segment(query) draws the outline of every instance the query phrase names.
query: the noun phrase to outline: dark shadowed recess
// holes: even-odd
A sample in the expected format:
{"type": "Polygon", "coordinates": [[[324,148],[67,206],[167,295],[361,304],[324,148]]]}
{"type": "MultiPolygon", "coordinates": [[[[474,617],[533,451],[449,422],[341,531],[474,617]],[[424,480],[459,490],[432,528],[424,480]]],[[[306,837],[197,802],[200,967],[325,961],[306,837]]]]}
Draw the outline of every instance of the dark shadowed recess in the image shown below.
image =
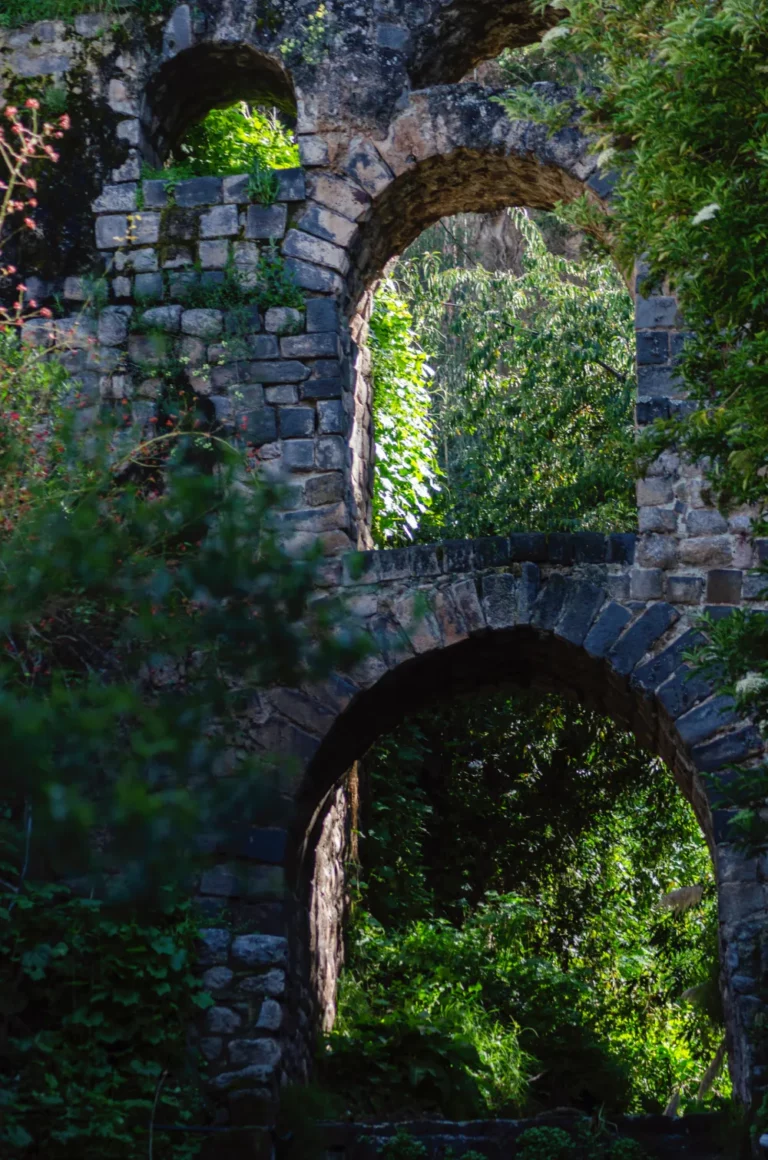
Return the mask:
{"type": "Polygon", "coordinates": [[[446,5],[434,19],[427,22],[416,36],[410,76],[414,88],[424,88],[433,85],[458,81],[480,62],[496,57],[505,47],[520,47],[535,41],[550,27],[557,22],[557,15],[552,9],[543,16],[534,13],[530,0],[456,0],[446,5]]]}
{"type": "Polygon", "coordinates": [[[584,649],[526,626],[479,634],[449,647],[405,660],[352,702],[326,736],[308,770],[299,807],[300,826],[310,829],[319,804],[338,781],[378,738],[399,724],[404,718],[438,701],[505,688],[531,689],[558,694],[609,717],[621,728],[632,732],[640,745],[664,759],[696,813],[700,824],[711,845],[712,821],[700,784],[694,792],[694,772],[673,740],[672,728],[658,728],[665,711],[615,673],[605,660],[589,656],[584,649]]]}
{"type": "Polygon", "coordinates": [[[150,144],[161,161],[176,146],[190,127],[204,118],[213,108],[225,108],[239,101],[278,108],[290,118],[296,116],[296,96],[289,74],[280,62],[247,44],[218,44],[204,43],[183,51],[161,66],[147,87],[142,120],[150,144]]]}

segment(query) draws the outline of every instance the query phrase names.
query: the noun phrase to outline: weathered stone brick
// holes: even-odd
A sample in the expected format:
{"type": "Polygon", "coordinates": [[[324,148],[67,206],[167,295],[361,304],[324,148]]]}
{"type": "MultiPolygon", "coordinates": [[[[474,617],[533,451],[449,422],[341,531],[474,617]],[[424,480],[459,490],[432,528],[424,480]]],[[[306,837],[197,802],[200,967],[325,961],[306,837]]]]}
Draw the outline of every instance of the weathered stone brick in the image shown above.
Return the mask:
{"type": "Polygon", "coordinates": [[[605,657],[631,618],[631,612],[616,602],[611,602],[602,612],[586,637],[584,644],[585,651],[592,657],[605,657]]]}
{"type": "Polygon", "coordinates": [[[212,207],[208,212],[201,214],[199,221],[199,236],[205,239],[237,236],[239,230],[238,211],[235,205],[218,205],[212,207]]]}
{"type": "Polygon", "coordinates": [[[288,233],[283,244],[283,252],[287,257],[322,266],[326,266],[342,275],[346,273],[349,267],[349,259],[344,249],[331,243],[292,228],[288,233]]]}
{"type": "Polygon", "coordinates": [[[688,630],[679,636],[665,648],[657,653],[635,669],[631,680],[633,685],[651,691],[656,689],[678,670],[683,663],[685,655],[702,643],[704,639],[701,633],[694,630],[688,630]]]}
{"type": "Polygon", "coordinates": [[[148,328],[158,329],[170,334],[180,333],[181,325],[182,307],[177,305],[170,305],[166,306],[154,307],[143,312],[141,319],[142,325],[148,328]]]}
{"type": "Polygon", "coordinates": [[[278,183],[277,197],[279,201],[304,201],[306,197],[306,183],[304,174],[301,168],[276,170],[276,175],[278,183]]]}
{"type": "Polygon", "coordinates": [[[758,753],[762,750],[762,740],[758,730],[753,726],[748,726],[692,748],[691,755],[698,769],[703,772],[714,772],[728,766],[738,764],[751,755],[758,753]]]}
{"type": "Polygon", "coordinates": [[[638,295],[636,301],[636,328],[641,329],[650,329],[660,327],[670,328],[678,325],[679,317],[677,300],[670,296],[654,296],[646,298],[638,295]]]}
{"type": "Polygon", "coordinates": [[[143,212],[133,214],[130,220],[129,233],[131,244],[135,246],[153,245],[159,241],[161,214],[142,211],[143,212]]]}
{"type": "Polygon", "coordinates": [[[134,181],[112,185],[105,185],[100,195],[92,204],[92,210],[96,213],[105,213],[116,214],[133,212],[137,207],[137,196],[138,186],[134,181]]]}
{"type": "MultiPolygon", "coordinates": [[[[232,1065],[246,1065],[249,1077],[266,1079],[272,1074],[281,1057],[280,1045],[273,1039],[267,1038],[259,1039],[232,1039],[229,1044],[229,1058],[232,1065]]],[[[217,1086],[222,1077],[217,1077],[217,1086]]]]}
{"type": "Polygon", "coordinates": [[[343,279],[336,273],[330,269],[297,259],[289,258],[285,263],[285,269],[300,288],[312,292],[342,294],[344,289],[343,279]]]}
{"type": "MultiPolygon", "coordinates": [[[[262,335],[251,335],[247,337],[246,344],[249,358],[257,360],[274,360],[279,359],[279,349],[277,341],[274,335],[268,334],[262,335]]],[[[274,399],[270,401],[279,401],[274,399]]]]}
{"type": "Polygon", "coordinates": [[[571,582],[565,597],[561,614],[556,624],[555,629],[557,635],[575,645],[582,644],[605,600],[605,591],[601,586],[588,582],[571,582]]]}
{"type": "Polygon", "coordinates": [[[678,515],[674,508],[652,507],[643,507],[638,510],[638,526],[641,533],[673,533],[677,530],[678,515]]]}
{"type": "Polygon", "coordinates": [[[344,480],[341,472],[326,472],[308,479],[304,485],[304,501],[311,506],[318,506],[338,502],[343,498],[344,490],[344,480]]]}
{"type": "Polygon", "coordinates": [[[287,470],[308,470],[314,467],[315,461],[315,445],[314,440],[289,440],[283,446],[283,461],[287,470]]]}
{"type": "Polygon", "coordinates": [[[334,400],[330,401],[321,401],[317,402],[318,425],[318,433],[323,434],[343,434],[345,429],[345,414],[341,402],[334,400]]]}
{"type": "Polygon", "coordinates": [[[338,305],[333,299],[325,298],[315,298],[307,301],[306,308],[306,321],[307,331],[311,333],[329,331],[337,331],[339,327],[339,318],[338,305]]]}
{"type": "Polygon", "coordinates": [[[666,580],[667,598],[671,603],[696,604],[701,602],[704,592],[704,580],[698,576],[669,575],[666,580]]]}
{"type": "MultiPolygon", "coordinates": [[[[309,368],[297,361],[282,360],[284,361],[262,361],[252,364],[250,370],[253,380],[264,384],[277,383],[295,383],[304,381],[310,374],[309,368]]],[[[306,395],[303,391],[303,397],[312,397],[306,395]]]]}
{"type": "Polygon", "coordinates": [[[677,539],[672,535],[646,534],[640,537],[637,545],[636,556],[636,562],[641,568],[666,570],[675,567],[677,562],[677,539]]]}
{"type": "Polygon", "coordinates": [[[332,435],[320,437],[317,441],[316,460],[318,468],[330,470],[343,469],[346,463],[347,447],[341,436],[332,435]]]}
{"type": "Polygon", "coordinates": [[[249,195],[248,191],[249,181],[249,176],[246,174],[234,176],[224,177],[222,185],[224,203],[244,203],[249,201],[249,195]]]}
{"type": "Polygon", "coordinates": [[[296,223],[300,229],[323,240],[331,242],[338,246],[345,247],[350,243],[357,230],[356,225],[348,219],[320,205],[310,203],[296,223]]]}
{"type": "Polygon", "coordinates": [[[535,627],[545,630],[553,629],[560,616],[565,599],[570,589],[570,582],[559,573],[553,573],[544,584],[536,599],[533,609],[530,623],[535,627]]]}
{"type": "Polygon", "coordinates": [[[144,299],[162,299],[164,291],[162,274],[158,273],[138,274],[135,279],[135,294],[144,299]]]}
{"type": "Polygon", "coordinates": [[[101,344],[109,346],[120,346],[126,341],[130,320],[133,310],[131,306],[113,306],[102,309],[98,321],[98,340],[101,344]]]}
{"type": "Polygon", "coordinates": [[[723,534],[728,531],[728,523],[718,510],[704,508],[689,511],[686,516],[686,527],[689,535],[694,536],[723,534]]]}
{"type": "Polygon", "coordinates": [[[354,222],[358,221],[370,204],[370,196],[361,188],[347,180],[327,174],[311,175],[307,183],[310,197],[314,200],[354,222]]]}
{"type": "Polygon", "coordinates": [[[271,404],[292,404],[298,402],[298,389],[295,385],[289,384],[282,384],[277,386],[269,386],[265,388],[265,393],[266,401],[271,404]]]}
{"type": "Polygon", "coordinates": [[[214,339],[220,336],[223,330],[223,313],[219,310],[203,308],[185,310],[181,317],[181,329],[183,333],[206,340],[214,339]]]}
{"type": "Polygon", "coordinates": [[[223,966],[217,966],[211,968],[204,972],[202,980],[206,991],[213,992],[224,990],[231,985],[234,976],[232,970],[223,966]]]}
{"type": "Polygon", "coordinates": [[[637,502],[640,507],[661,505],[672,502],[674,497],[672,479],[667,477],[651,477],[637,481],[637,502]]]}
{"type": "Polygon", "coordinates": [[[128,218],[124,215],[106,215],[96,219],[95,229],[96,243],[97,248],[104,250],[118,249],[126,244],[128,237],[128,218]]]}
{"type": "Polygon", "coordinates": [[[229,258],[229,247],[226,240],[213,240],[211,241],[200,241],[198,249],[200,263],[203,269],[225,269],[229,258]]]}
{"type": "Polygon", "coordinates": [[[485,617],[479,599],[476,585],[474,580],[464,580],[450,585],[450,591],[451,595],[464,620],[470,634],[484,630],[486,626],[485,617]]]}
{"type": "Polygon", "coordinates": [[[238,981],[237,991],[246,995],[280,997],[285,993],[285,971],[273,969],[262,974],[254,976],[249,976],[238,981]]]}
{"type": "Polygon", "coordinates": [[[647,331],[637,330],[636,335],[636,345],[637,361],[639,365],[662,364],[669,362],[669,335],[667,330],[653,331],[647,331]]]}
{"type": "Polygon", "coordinates": [[[308,437],[314,435],[315,419],[315,412],[313,407],[284,407],[278,409],[279,421],[279,433],[282,438],[308,437]]]}
{"type": "Polygon", "coordinates": [[[227,963],[232,936],[229,930],[221,928],[202,928],[199,933],[201,948],[199,954],[199,959],[202,965],[227,963]]]}
{"type": "Polygon", "coordinates": [[[648,568],[638,567],[631,570],[630,577],[630,595],[632,600],[647,601],[659,598],[663,595],[663,571],[659,568],[652,567],[648,568]]]}
{"type": "Polygon", "coordinates": [[[504,628],[513,626],[516,622],[517,616],[516,579],[510,572],[486,575],[483,580],[483,606],[488,627],[495,628],[504,628]]]}
{"type": "Polygon", "coordinates": [[[674,718],[680,715],[698,701],[709,695],[712,691],[712,680],[695,673],[687,664],[683,665],[657,689],[657,697],[670,716],[674,718]]]}
{"type": "Polygon", "coordinates": [[[719,536],[691,538],[681,541],[679,548],[679,555],[682,563],[706,568],[721,565],[726,565],[731,563],[733,556],[732,543],[730,537],[723,535],[719,536]]]}
{"type": "Polygon", "coordinates": [[[281,1028],[283,1017],[283,1013],[281,1005],[271,998],[265,1000],[262,1004],[256,1024],[257,1030],[277,1031],[281,1028]]]}
{"type": "Polygon", "coordinates": [[[721,730],[733,724],[738,720],[732,699],[726,696],[715,696],[687,712],[676,720],[675,727],[684,744],[691,746],[702,742],[721,730]]]}
{"type": "Polygon", "coordinates": [[[175,203],[181,207],[192,207],[214,205],[222,201],[222,179],[215,177],[199,177],[178,182],[175,187],[175,203]]]}
{"type": "Polygon", "coordinates": [[[511,562],[521,562],[528,561],[540,563],[548,561],[548,553],[547,538],[544,533],[512,533],[509,537],[509,558],[511,562]]]}
{"type": "Polygon", "coordinates": [[[237,1013],[229,1008],[216,1006],[208,1009],[206,1013],[206,1026],[208,1031],[215,1035],[225,1035],[232,1034],[242,1026],[242,1019],[237,1013]]]}
{"type": "Polygon", "coordinates": [[[286,307],[272,307],[266,311],[265,320],[265,328],[268,332],[279,335],[289,334],[295,334],[303,329],[304,321],[304,313],[296,308],[286,307]]]}
{"type": "Polygon", "coordinates": [[[233,939],[231,949],[233,961],[236,966],[249,968],[258,967],[285,966],[288,958],[288,946],[287,939],[276,936],[260,934],[238,935],[233,939]]]}
{"type": "Polygon", "coordinates": [[[478,569],[504,567],[510,563],[510,549],[508,537],[499,536],[478,538],[473,541],[474,567],[478,569]]]}
{"type": "Polygon", "coordinates": [[[163,180],[146,180],[142,182],[142,188],[144,207],[148,209],[161,209],[166,207],[168,203],[167,183],[163,180]]]}
{"type": "Polygon", "coordinates": [[[707,575],[707,601],[713,604],[727,604],[736,605],[741,602],[743,574],[741,570],[731,570],[711,569],[707,575]]]}
{"type": "Polygon", "coordinates": [[[277,204],[270,206],[250,205],[246,217],[246,238],[250,239],[265,240],[278,239],[284,236],[287,224],[287,210],[284,205],[277,204]]]}
{"type": "Polygon", "coordinates": [[[320,333],[302,334],[282,338],[280,343],[281,353],[284,358],[337,358],[339,354],[339,338],[335,333],[329,332],[318,332],[320,333]]]}
{"type": "Polygon", "coordinates": [[[668,603],[659,603],[648,608],[621,636],[609,654],[608,658],[614,669],[622,675],[628,675],[659,637],[672,626],[679,617],[679,613],[668,603]]]}

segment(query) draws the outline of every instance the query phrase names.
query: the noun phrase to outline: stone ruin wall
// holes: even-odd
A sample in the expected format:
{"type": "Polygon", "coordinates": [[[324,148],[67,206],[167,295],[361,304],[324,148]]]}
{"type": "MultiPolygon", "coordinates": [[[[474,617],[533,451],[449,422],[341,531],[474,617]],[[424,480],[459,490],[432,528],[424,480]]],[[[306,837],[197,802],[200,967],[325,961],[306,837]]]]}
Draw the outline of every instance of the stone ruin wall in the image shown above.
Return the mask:
{"type": "MultiPolygon", "coordinates": [[[[216,999],[199,1036],[217,1090],[230,1093],[226,1116],[235,1124],[263,1116],[281,1081],[309,1075],[313,1027],[330,1017],[342,950],[343,858],[351,836],[337,781],[376,735],[353,727],[335,751],[321,748],[364,693],[419,655],[518,626],[583,650],[553,668],[545,649],[529,653],[543,683],[593,698],[665,757],[692,799],[719,863],[724,957],[738,1018],[731,1058],[743,1094],[753,1091],[759,1067],[749,1045],[749,1006],[764,969],[755,941],[766,915],[764,872],[729,855],[696,771],[762,755],[757,733],[683,676],[692,615],[706,606],[717,616],[746,602],[758,608],[762,583],[754,568],[768,556],[766,541],[750,539],[748,510],[721,515],[712,503],[701,468],[666,452],[638,484],[639,533],[635,542],[527,536],[368,555],[363,580],[353,585],[344,554],[351,547],[370,548],[373,440],[370,364],[365,344],[373,287],[387,261],[437,218],[462,211],[490,212],[516,203],[542,209],[586,191],[595,200],[610,193],[575,123],[550,138],[540,126],[508,121],[490,90],[458,82],[468,69],[506,44],[530,41],[541,30],[524,4],[389,0],[331,3],[330,39],[307,61],[307,5],[211,0],[144,23],[91,15],[0,33],[0,103],[32,84],[68,87],[82,114],[81,153],[64,168],[78,200],[63,198],[68,221],[43,217],[47,251],[29,288],[40,300],[58,290],[72,313],[54,328],[79,387],[82,422],[111,405],[148,431],[157,415],[163,363],[176,361],[213,424],[253,445],[264,468],[287,481],[286,533],[298,546],[320,536],[327,554],[321,583],[349,590],[352,608],[377,642],[365,674],[346,674],[321,695],[279,689],[261,698],[255,746],[295,758],[282,797],[297,802],[293,818],[232,835],[198,885],[205,922],[203,954],[206,984],[216,999]],[[262,94],[295,109],[302,168],[281,172],[274,206],[253,203],[246,176],[179,181],[170,195],[163,182],[141,180],[142,160],[155,165],[190,122],[214,104],[262,94]],[[184,291],[195,280],[215,292],[229,263],[248,280],[267,247],[276,247],[304,299],[303,305],[235,311],[184,305],[184,291]],[[628,670],[592,668],[588,623],[578,644],[572,639],[575,609],[616,629],[610,646],[643,647],[628,670]],[[91,271],[107,277],[110,301],[96,319],[79,315],[91,271]],[[426,592],[438,612],[418,631],[407,618],[416,594],[426,592]],[[642,664],[654,677],[622,697],[642,664]],[[539,612],[525,611],[520,592],[530,589],[539,612]],[[314,774],[318,761],[334,772],[329,784],[314,774]],[[393,648],[392,626],[408,640],[393,648]],[[692,751],[714,745],[714,759],[692,751]]],[[[673,296],[635,283],[639,426],[686,408],[674,367],[686,334],[673,296]]],[[[23,341],[46,346],[51,326],[32,323],[23,341]]],[[[374,715],[380,732],[391,702],[384,696],[374,715]]]]}

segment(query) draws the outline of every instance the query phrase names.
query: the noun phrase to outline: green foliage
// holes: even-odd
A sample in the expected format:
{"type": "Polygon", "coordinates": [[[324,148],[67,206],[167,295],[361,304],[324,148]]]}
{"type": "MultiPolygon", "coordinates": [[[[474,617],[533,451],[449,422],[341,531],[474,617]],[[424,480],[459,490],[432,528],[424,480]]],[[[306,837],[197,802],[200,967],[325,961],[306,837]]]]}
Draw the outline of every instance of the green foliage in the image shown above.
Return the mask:
{"type": "Polygon", "coordinates": [[[520,1139],[520,1154],[521,1160],[566,1160],[573,1155],[573,1147],[571,1135],[562,1129],[554,1127],[541,1127],[531,1129],[525,1132],[520,1139]]]}
{"type": "Polygon", "coordinates": [[[189,176],[241,174],[251,172],[254,166],[275,169],[293,168],[300,164],[298,148],[292,134],[284,126],[276,110],[267,111],[239,103],[224,109],[214,109],[198,124],[189,129],[174,156],[175,163],[188,165],[189,176]]]}
{"type": "MultiPolygon", "coordinates": [[[[288,556],[278,540],[281,492],[258,477],[250,448],[225,440],[184,381],[166,380],[151,437],[134,428],[126,405],[84,426],[79,411],[89,405],[44,350],[19,345],[17,329],[0,330],[0,537],[4,565],[0,585],[0,723],[4,736],[3,781],[0,793],[0,1151],[5,1155],[128,1159],[144,1153],[152,1114],[181,1126],[206,1119],[194,1057],[184,1047],[191,1016],[211,1003],[194,976],[193,947],[197,924],[171,887],[188,893],[191,876],[201,868],[201,836],[214,841],[237,825],[278,814],[280,769],[272,761],[243,758],[226,778],[221,770],[248,747],[249,714],[261,685],[312,679],[361,652],[339,623],[338,608],[313,600],[316,552],[288,556]]],[[[179,1133],[164,1143],[164,1153],[183,1160],[196,1154],[195,1138],[179,1133]]]]}
{"type": "Polygon", "coordinates": [[[201,121],[190,129],[162,169],[154,170],[144,165],[143,178],[164,180],[171,191],[176,183],[191,178],[210,175],[221,176],[249,174],[249,197],[266,205],[274,204],[280,186],[275,170],[297,167],[300,163],[299,150],[292,133],[284,126],[276,109],[262,110],[242,102],[225,109],[214,109],[201,121]]]}
{"type": "Polygon", "coordinates": [[[377,474],[374,501],[373,532],[379,543],[391,545],[412,538],[421,520],[432,506],[437,488],[438,471],[430,416],[429,371],[413,331],[411,314],[392,283],[386,283],[378,290],[370,330],[374,399],[377,474]]]}
{"type": "Polygon", "coordinates": [[[588,124],[598,135],[604,163],[617,173],[618,184],[612,207],[611,225],[619,258],[627,263],[644,254],[650,269],[648,285],[668,279],[678,291],[685,321],[693,333],[679,371],[700,409],[678,422],[663,425],[659,434],[694,454],[712,456],[711,476],[723,502],[766,502],[765,466],[768,462],[768,396],[765,387],[768,358],[768,299],[765,288],[768,242],[762,210],[768,184],[765,113],[768,85],[764,64],[768,40],[768,7],[765,0],[728,0],[716,6],[694,0],[682,4],[668,0],[639,9],[633,0],[623,0],[608,10],[600,0],[576,0],[551,47],[602,56],[605,78],[602,88],[587,99],[588,124]]]}
{"type": "Polygon", "coordinates": [[[647,1160],[647,1153],[635,1140],[614,1138],[599,1125],[595,1131],[587,1120],[576,1128],[575,1134],[569,1133],[560,1128],[548,1126],[537,1127],[527,1130],[520,1138],[519,1160],[647,1160]]]}
{"type": "MultiPolygon", "coordinates": [[[[768,613],[745,609],[734,609],[728,617],[716,620],[708,615],[701,617],[698,626],[706,641],[687,658],[696,669],[716,683],[721,692],[732,698],[737,710],[753,718],[764,735],[768,724],[768,613]]],[[[765,798],[768,794],[768,767],[763,762],[760,766],[731,771],[726,779],[719,777],[713,781],[723,805],[734,807],[729,829],[733,841],[748,853],[754,854],[763,851],[768,843],[768,827],[764,815],[765,798]]]]}
{"type": "MultiPolygon", "coordinates": [[[[647,456],[672,443],[693,458],[707,457],[712,492],[722,507],[743,503],[755,504],[765,524],[768,471],[768,235],[763,208],[768,190],[768,74],[764,65],[768,48],[768,5],[765,0],[728,0],[713,6],[704,0],[666,1],[641,7],[627,0],[607,8],[600,0],[574,0],[551,47],[601,57],[605,76],[601,89],[587,98],[588,125],[597,136],[604,166],[614,170],[618,180],[610,220],[618,258],[626,264],[642,254],[648,265],[647,286],[662,285],[665,279],[677,291],[685,322],[691,332],[678,368],[684,385],[696,405],[690,414],[655,424],[644,449],[647,456]]],[[[705,660],[718,666],[730,688],[743,681],[738,704],[757,713],[765,731],[763,679],[768,655],[768,623],[762,618],[736,617],[727,628],[711,628],[705,660]]],[[[759,812],[768,780],[765,766],[740,775],[725,788],[726,802],[737,806],[734,835],[751,848],[768,844],[768,827],[759,812]]]]}
{"type": "Polygon", "coordinates": [[[409,1135],[405,1129],[399,1127],[392,1140],[385,1145],[380,1154],[386,1160],[420,1160],[427,1157],[427,1151],[425,1145],[409,1135]]]}
{"type": "Polygon", "coordinates": [[[615,1110],[661,1110],[677,1086],[689,1101],[720,1040],[721,1014],[681,1002],[681,994],[716,971],[716,905],[711,886],[703,908],[679,915],[659,908],[659,895],[678,884],[712,880],[708,854],[689,808],[670,786],[667,770],[640,752],[630,738],[591,714],[564,709],[556,699],[495,698],[425,716],[380,742],[369,770],[370,816],[363,824],[361,899],[353,929],[350,965],[341,986],[339,1020],[324,1057],[328,1080],[366,1115],[399,1106],[453,1115],[514,1114],[532,1107],[604,1104],[615,1110]]]}
{"type": "MultiPolygon", "coordinates": [[[[128,8],[127,0],[4,0],[3,10],[0,14],[0,28],[11,28],[42,20],[57,20],[72,21],[76,16],[86,12],[99,12],[116,16],[128,8]]],[[[131,7],[143,15],[163,14],[173,8],[175,0],[132,0],[131,7]]]]}
{"type": "MultiPolygon", "coordinates": [[[[421,255],[399,262],[396,273],[401,294],[411,302],[416,333],[433,367],[432,420],[443,476],[439,493],[421,519],[420,539],[438,535],[479,536],[518,530],[632,530],[636,517],[633,483],[634,437],[632,415],[634,349],[631,301],[610,263],[587,252],[575,260],[554,254],[545,246],[541,233],[522,211],[511,211],[524,244],[523,273],[489,272],[474,262],[454,234],[465,262],[420,245],[421,255]]],[[[387,406],[378,403],[377,419],[380,425],[387,406]]],[[[380,496],[385,483],[376,482],[380,496]]]]}
{"type": "MultiPolygon", "coordinates": [[[[304,295],[286,264],[276,244],[272,243],[260,249],[258,261],[252,271],[242,271],[231,262],[225,267],[221,282],[205,282],[200,269],[195,270],[188,282],[170,288],[170,279],[166,280],[165,299],[180,302],[187,307],[220,309],[229,312],[241,310],[254,305],[265,311],[274,306],[287,306],[302,309],[305,304],[304,295]]],[[[145,309],[158,304],[154,298],[137,299],[139,307],[145,309]]]]}
{"type": "MultiPolygon", "coordinates": [[[[188,905],[168,899],[162,911],[151,917],[106,907],[103,902],[74,895],[65,887],[28,882],[19,896],[0,887],[0,1031],[4,1047],[0,1063],[0,1150],[7,1159],[29,1155],[30,1146],[54,1160],[123,1158],[143,1154],[156,1091],[164,1073],[173,1073],[161,1090],[156,1115],[180,1124],[200,1121],[203,1101],[195,1053],[185,1049],[188,1025],[211,1000],[194,971],[194,944],[197,928],[188,905]]],[[[196,1147],[179,1135],[170,1141],[165,1154],[181,1159],[196,1154],[196,1147]]]]}

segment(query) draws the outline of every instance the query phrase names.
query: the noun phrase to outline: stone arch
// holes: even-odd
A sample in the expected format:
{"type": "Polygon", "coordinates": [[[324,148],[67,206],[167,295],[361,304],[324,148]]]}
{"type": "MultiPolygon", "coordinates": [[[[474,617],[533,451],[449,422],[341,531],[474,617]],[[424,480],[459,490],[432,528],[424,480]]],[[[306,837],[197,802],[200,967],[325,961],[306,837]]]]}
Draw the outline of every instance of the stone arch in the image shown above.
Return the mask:
{"type": "MultiPolygon", "coordinates": [[[[491,212],[514,205],[551,210],[558,201],[571,201],[585,193],[599,202],[606,183],[598,176],[596,158],[588,153],[589,141],[574,122],[553,135],[542,125],[510,119],[498,99],[501,92],[472,83],[439,87],[412,94],[407,106],[392,121],[384,138],[376,138],[362,149],[360,140],[351,142],[345,166],[373,198],[350,245],[349,303],[356,305],[361,293],[378,278],[388,261],[401,253],[421,232],[440,218],[467,211],[491,212]]],[[[551,100],[565,99],[569,93],[544,83],[536,87],[551,100]]]]}
{"type": "MultiPolygon", "coordinates": [[[[731,1073],[737,1093],[749,1105],[760,1084],[760,1047],[751,1034],[756,1007],[754,988],[762,970],[761,930],[765,919],[766,896],[760,864],[742,857],[727,841],[728,814],[718,806],[717,780],[735,763],[759,761],[764,747],[753,724],[738,719],[727,699],[714,695],[709,682],[691,674],[684,658],[699,636],[690,616],[666,603],[635,603],[625,597],[634,550],[633,536],[584,535],[521,536],[368,554],[369,570],[350,589],[352,604],[365,612],[364,625],[372,640],[372,652],[356,669],[310,691],[274,692],[268,732],[284,753],[292,750],[304,771],[295,791],[296,808],[289,871],[296,893],[293,962],[304,977],[304,1000],[315,1019],[322,1018],[339,964],[322,960],[318,946],[337,948],[343,907],[328,884],[329,849],[343,847],[344,810],[339,781],[375,740],[407,714],[430,702],[504,685],[561,692],[611,717],[666,763],[696,813],[712,855],[719,894],[722,990],[726,1014],[731,1073]],[[317,848],[324,848],[324,899],[311,884],[317,848]],[[322,941],[316,937],[316,922],[325,922],[322,941]]],[[[286,1058],[297,1058],[295,1043],[286,1058]]]]}
{"type": "MultiPolygon", "coordinates": [[[[500,92],[475,84],[439,86],[412,94],[406,106],[393,118],[384,136],[355,138],[332,159],[339,176],[315,178],[309,195],[337,211],[329,216],[322,207],[310,208],[310,225],[303,226],[346,249],[336,268],[345,274],[344,293],[351,319],[351,337],[357,345],[354,360],[351,485],[353,516],[362,546],[369,547],[374,453],[369,357],[364,347],[372,303],[371,291],[390,260],[400,254],[427,227],[443,217],[466,211],[493,212],[515,205],[552,210],[558,201],[572,201],[583,194],[600,204],[609,190],[576,120],[552,135],[544,125],[510,119],[499,100],[500,92]]],[[[553,102],[571,97],[570,91],[544,83],[536,88],[553,102]]]]}
{"type": "Polygon", "coordinates": [[[504,48],[519,47],[533,42],[556,21],[553,11],[539,15],[526,0],[483,0],[479,3],[468,0],[455,0],[441,6],[440,10],[417,31],[410,70],[411,81],[416,89],[436,84],[459,81],[474,65],[497,56],[504,48]]]}
{"type": "Polygon", "coordinates": [[[146,85],[141,116],[146,149],[161,161],[183,136],[186,130],[215,108],[224,108],[240,100],[275,106],[295,120],[297,103],[293,81],[280,60],[249,43],[204,41],[179,51],[161,64],[146,85]]]}

